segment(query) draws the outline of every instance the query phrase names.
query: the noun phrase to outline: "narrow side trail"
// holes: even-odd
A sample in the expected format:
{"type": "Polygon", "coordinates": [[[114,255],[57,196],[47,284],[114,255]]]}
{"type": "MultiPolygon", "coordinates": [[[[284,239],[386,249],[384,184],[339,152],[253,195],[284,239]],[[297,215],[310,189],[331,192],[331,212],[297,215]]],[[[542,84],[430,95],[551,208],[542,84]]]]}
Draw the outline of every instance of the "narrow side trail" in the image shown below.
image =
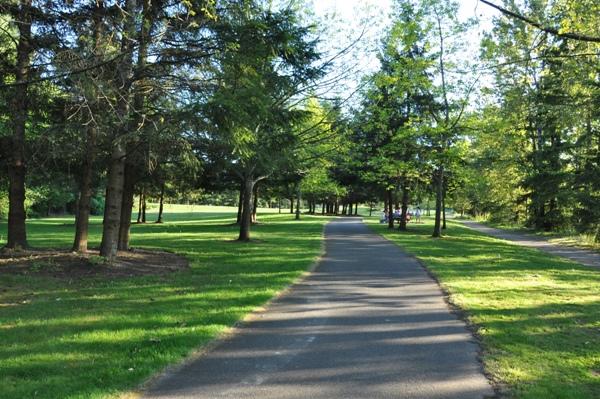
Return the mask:
{"type": "Polygon", "coordinates": [[[558,245],[552,243],[541,237],[531,234],[503,230],[487,226],[481,223],[473,221],[454,219],[473,229],[479,231],[496,238],[507,240],[519,245],[538,249],[539,250],[557,256],[572,260],[588,266],[600,269],[600,254],[587,251],[575,248],[558,245]]]}
{"type": "Polygon", "coordinates": [[[189,364],[159,381],[145,393],[145,398],[180,399],[218,398],[305,399],[360,398],[479,399],[493,397],[494,393],[477,360],[478,345],[463,323],[446,307],[441,290],[417,261],[367,228],[361,221],[353,218],[332,220],[325,228],[326,253],[313,273],[268,306],[266,310],[239,327],[232,335],[189,364]]]}

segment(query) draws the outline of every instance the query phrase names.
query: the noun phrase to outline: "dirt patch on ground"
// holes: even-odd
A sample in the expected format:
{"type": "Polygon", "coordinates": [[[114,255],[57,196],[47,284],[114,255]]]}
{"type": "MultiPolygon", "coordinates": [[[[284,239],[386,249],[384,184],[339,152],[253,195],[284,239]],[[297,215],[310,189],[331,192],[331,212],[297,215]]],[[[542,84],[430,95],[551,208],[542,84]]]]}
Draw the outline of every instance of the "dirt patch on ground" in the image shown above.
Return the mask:
{"type": "Polygon", "coordinates": [[[116,279],[128,278],[138,276],[148,276],[161,275],[189,269],[189,260],[179,255],[164,251],[144,249],[133,249],[129,251],[119,251],[117,262],[109,264],[102,261],[98,250],[91,250],[85,254],[74,253],[66,250],[32,248],[25,250],[5,250],[0,253],[0,274],[26,275],[70,279],[93,278],[116,279]]]}

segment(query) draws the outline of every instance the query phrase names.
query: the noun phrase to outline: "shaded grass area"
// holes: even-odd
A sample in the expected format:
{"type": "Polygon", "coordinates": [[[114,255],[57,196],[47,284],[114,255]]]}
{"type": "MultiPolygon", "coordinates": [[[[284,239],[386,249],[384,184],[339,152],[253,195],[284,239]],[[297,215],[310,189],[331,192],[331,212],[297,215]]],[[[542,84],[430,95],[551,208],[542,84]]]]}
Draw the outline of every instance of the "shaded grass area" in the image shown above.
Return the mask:
{"type": "MultiPolygon", "coordinates": [[[[237,238],[238,227],[228,225],[235,221],[235,213],[174,213],[165,215],[165,224],[133,225],[131,246],[166,249],[186,256],[193,261],[188,272],[110,281],[98,279],[64,280],[25,276],[0,275],[0,398],[97,398],[116,397],[138,386],[153,374],[189,356],[194,350],[206,344],[244,316],[265,303],[306,271],[321,251],[322,228],[327,218],[304,216],[296,222],[290,214],[259,214],[261,225],[252,227],[252,238],[260,242],[246,244],[230,242],[237,238]]],[[[47,219],[27,222],[29,241],[35,247],[71,247],[74,232],[73,219],[47,219]]],[[[90,246],[99,245],[101,231],[100,220],[94,220],[91,232],[90,246]]],[[[0,228],[5,235],[5,223],[0,228]]]]}
{"type": "Polygon", "coordinates": [[[431,239],[432,221],[428,220],[429,225],[410,225],[408,232],[392,231],[370,219],[368,226],[419,259],[438,280],[450,297],[450,302],[464,311],[464,317],[475,327],[485,349],[482,358],[488,374],[509,397],[522,398],[600,398],[600,271],[579,264],[483,235],[450,220],[443,239],[431,239]]]}

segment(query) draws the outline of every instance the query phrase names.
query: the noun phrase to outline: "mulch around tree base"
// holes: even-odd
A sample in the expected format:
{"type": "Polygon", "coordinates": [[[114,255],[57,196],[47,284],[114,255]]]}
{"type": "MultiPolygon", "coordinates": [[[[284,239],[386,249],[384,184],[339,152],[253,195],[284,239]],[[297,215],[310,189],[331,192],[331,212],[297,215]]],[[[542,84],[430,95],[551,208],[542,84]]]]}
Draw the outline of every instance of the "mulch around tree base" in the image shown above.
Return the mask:
{"type": "Polygon", "coordinates": [[[182,271],[189,269],[189,260],[185,257],[164,251],[145,249],[132,249],[128,251],[119,251],[117,262],[110,264],[102,263],[97,249],[92,249],[84,254],[75,253],[68,250],[37,248],[31,248],[24,250],[10,250],[4,249],[0,254],[0,274],[22,275],[70,279],[92,278],[119,279],[141,276],[153,276],[182,271]]]}

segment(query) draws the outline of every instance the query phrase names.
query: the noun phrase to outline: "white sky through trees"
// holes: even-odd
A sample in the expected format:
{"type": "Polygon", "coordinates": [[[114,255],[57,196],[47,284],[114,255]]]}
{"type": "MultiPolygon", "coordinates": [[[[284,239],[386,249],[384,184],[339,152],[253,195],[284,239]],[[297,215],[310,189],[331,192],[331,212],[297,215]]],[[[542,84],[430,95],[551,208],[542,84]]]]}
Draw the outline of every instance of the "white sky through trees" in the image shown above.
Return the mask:
{"type": "MultiPolygon", "coordinates": [[[[327,25],[327,34],[324,38],[323,49],[331,55],[344,48],[360,38],[358,43],[353,44],[349,54],[345,55],[341,65],[342,71],[345,67],[348,74],[335,88],[342,91],[344,96],[351,96],[352,92],[358,89],[361,76],[365,76],[376,70],[379,66],[376,55],[380,45],[379,41],[387,25],[394,1],[390,0],[312,0],[315,15],[327,25]]],[[[479,18],[478,29],[488,30],[491,28],[491,19],[500,13],[477,0],[459,0],[461,6],[460,19],[479,18]]],[[[476,29],[472,34],[473,46],[479,47],[479,37],[476,29]]],[[[345,72],[336,70],[333,75],[345,72]]]]}

